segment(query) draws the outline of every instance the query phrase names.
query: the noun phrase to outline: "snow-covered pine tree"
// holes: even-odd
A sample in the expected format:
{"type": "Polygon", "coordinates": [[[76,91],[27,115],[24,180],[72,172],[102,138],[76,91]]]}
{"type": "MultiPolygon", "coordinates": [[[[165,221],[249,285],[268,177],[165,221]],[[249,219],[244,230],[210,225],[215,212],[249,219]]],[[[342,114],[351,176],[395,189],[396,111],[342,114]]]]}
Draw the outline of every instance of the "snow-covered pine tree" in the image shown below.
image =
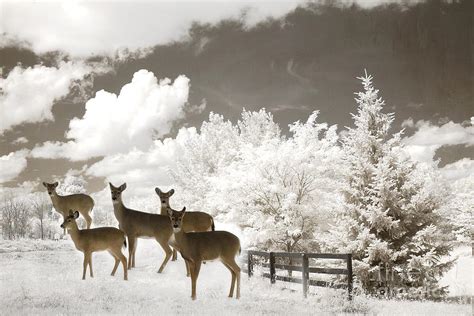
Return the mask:
{"type": "Polygon", "coordinates": [[[430,178],[433,170],[421,170],[419,166],[410,160],[404,152],[400,132],[390,136],[389,130],[394,118],[392,114],[382,113],[384,102],[372,84],[372,76],[359,77],[365,90],[357,93],[358,114],[353,115],[355,128],[349,128],[342,140],[344,161],[347,172],[344,188],[345,204],[332,233],[338,250],[353,253],[355,277],[364,290],[373,293],[382,285],[391,287],[392,291],[401,289],[421,292],[428,295],[440,290],[437,283],[438,279],[449,267],[452,262],[442,262],[441,257],[449,253],[451,246],[451,236],[445,234],[442,229],[444,223],[439,211],[440,206],[445,202],[446,192],[430,178]]]}

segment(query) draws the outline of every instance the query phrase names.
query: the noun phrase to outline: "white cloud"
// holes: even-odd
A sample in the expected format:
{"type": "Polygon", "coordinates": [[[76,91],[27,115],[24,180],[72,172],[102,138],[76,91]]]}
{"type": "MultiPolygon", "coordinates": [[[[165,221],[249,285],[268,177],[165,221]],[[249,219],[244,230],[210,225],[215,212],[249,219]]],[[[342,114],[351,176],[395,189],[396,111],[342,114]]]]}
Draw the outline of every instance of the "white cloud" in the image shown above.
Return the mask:
{"type": "Polygon", "coordinates": [[[160,81],[155,77],[153,73],[146,70],[140,70],[135,73],[131,82],[123,86],[118,96],[103,90],[97,92],[95,97],[86,102],[86,110],[83,118],[75,118],[70,121],[69,129],[66,133],[67,142],[47,142],[33,149],[32,154],[34,158],[58,158],[63,157],[75,161],[127,152],[135,147],[139,150],[146,150],[153,142],[153,137],[161,137],[169,133],[175,121],[184,118],[185,113],[184,108],[188,101],[189,87],[189,79],[182,75],[177,77],[174,82],[167,78],[160,81]]]}
{"type": "Polygon", "coordinates": [[[93,67],[82,62],[60,62],[58,67],[48,67],[41,65],[37,65],[33,67],[24,68],[17,66],[11,71],[5,79],[0,78],[0,118],[0,135],[14,126],[27,122],[32,123],[54,120],[52,112],[54,101],[64,98],[69,94],[71,86],[76,82],[83,79],[87,75],[93,71],[93,67]]]}
{"type": "Polygon", "coordinates": [[[205,99],[206,98],[202,99],[200,104],[192,105],[188,106],[186,110],[187,113],[199,114],[203,112],[206,108],[207,104],[207,100],[205,99]]]}
{"type": "Polygon", "coordinates": [[[152,187],[158,185],[166,186],[171,184],[171,180],[168,174],[168,170],[175,167],[176,158],[181,152],[182,145],[188,140],[190,136],[197,133],[196,128],[192,127],[180,129],[176,138],[167,138],[162,141],[156,139],[147,150],[133,149],[126,153],[121,153],[108,156],[90,166],[86,171],[86,175],[97,177],[105,177],[106,181],[110,181],[116,184],[124,182],[135,184],[140,187],[152,187]]]}
{"type": "Polygon", "coordinates": [[[223,19],[236,18],[242,15],[242,10],[246,10],[246,23],[251,26],[269,17],[280,17],[292,10],[304,0],[269,0],[256,2],[219,0],[205,1],[192,0],[182,1],[142,1],[136,2],[112,1],[40,1],[25,0],[21,1],[7,1],[3,3],[0,34],[5,33],[10,37],[31,43],[31,47],[35,52],[40,53],[55,50],[63,50],[75,56],[84,56],[92,54],[114,54],[116,50],[126,47],[130,49],[135,49],[168,43],[172,41],[181,39],[187,35],[188,29],[193,21],[204,23],[215,23],[223,19]]]}
{"type": "Polygon", "coordinates": [[[20,196],[25,196],[32,193],[38,186],[39,185],[39,181],[25,181],[22,183],[18,184],[14,187],[5,187],[1,185],[0,186],[0,203],[4,202],[6,198],[7,199],[12,198],[20,196]]]}
{"type": "Polygon", "coordinates": [[[415,126],[415,124],[413,118],[409,117],[409,118],[403,121],[401,125],[403,129],[404,128],[414,128],[415,126]]]}
{"type": "Polygon", "coordinates": [[[474,160],[467,158],[462,159],[457,161],[453,163],[445,165],[444,167],[439,169],[444,178],[450,183],[452,183],[458,180],[474,176],[474,160]]]}
{"type": "MultiPolygon", "coordinates": [[[[445,145],[455,145],[464,144],[467,146],[474,146],[474,126],[464,126],[461,124],[452,122],[452,121],[440,126],[434,125],[427,121],[421,120],[415,123],[414,125],[417,129],[414,135],[404,138],[403,142],[407,151],[415,160],[423,162],[431,163],[438,149],[445,145]]],[[[413,126],[413,122],[405,122],[405,126],[413,126]]]]}
{"type": "Polygon", "coordinates": [[[9,153],[8,155],[0,156],[0,183],[7,182],[14,179],[25,169],[27,165],[27,161],[26,157],[28,156],[29,151],[25,149],[9,153]]]}
{"type": "Polygon", "coordinates": [[[21,136],[23,137],[18,137],[18,138],[12,141],[12,144],[18,145],[19,144],[25,144],[29,142],[29,140],[25,137],[21,136]]]}
{"type": "MultiPolygon", "coordinates": [[[[197,132],[195,127],[180,129],[176,138],[167,138],[162,141],[156,140],[147,150],[143,150],[134,149],[129,152],[112,155],[106,157],[90,166],[84,173],[89,176],[105,178],[105,183],[112,182],[115,186],[127,182],[127,190],[125,195],[126,201],[126,205],[130,207],[138,207],[142,209],[152,209],[159,204],[153,189],[157,186],[165,190],[171,189],[173,181],[170,177],[168,171],[175,168],[176,159],[182,151],[182,146],[193,134],[194,136],[197,132]],[[144,201],[150,205],[143,205],[144,201]]],[[[104,189],[98,192],[93,196],[97,204],[106,205],[110,205],[110,192],[107,184],[104,189]]]]}

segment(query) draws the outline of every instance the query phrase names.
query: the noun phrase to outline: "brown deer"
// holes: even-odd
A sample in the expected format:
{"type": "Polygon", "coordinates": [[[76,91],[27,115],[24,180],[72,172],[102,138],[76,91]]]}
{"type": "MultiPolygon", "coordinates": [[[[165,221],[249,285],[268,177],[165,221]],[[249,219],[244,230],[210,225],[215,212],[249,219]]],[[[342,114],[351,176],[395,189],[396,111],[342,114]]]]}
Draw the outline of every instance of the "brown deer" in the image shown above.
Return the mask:
{"type": "Polygon", "coordinates": [[[196,300],[196,285],[202,262],[218,259],[229,269],[232,275],[231,287],[230,288],[229,297],[233,297],[235,282],[237,280],[236,298],[240,298],[240,268],[235,261],[235,256],[239,254],[241,249],[239,238],[231,233],[226,231],[190,232],[183,231],[183,224],[184,220],[189,213],[185,212],[186,208],[184,207],[181,212],[168,208],[168,214],[170,218],[174,234],[174,238],[173,242],[187,264],[191,272],[192,290],[192,299],[196,300]]]}
{"type": "MultiPolygon", "coordinates": [[[[185,220],[183,224],[183,228],[185,232],[203,232],[211,230],[214,231],[215,229],[214,221],[211,215],[204,212],[200,212],[188,212],[185,220]]],[[[168,215],[167,210],[170,206],[169,203],[169,198],[175,193],[174,189],[169,190],[171,191],[165,192],[161,191],[157,186],[155,189],[156,194],[159,196],[161,203],[161,215],[168,215]]],[[[173,254],[172,261],[175,261],[177,258],[177,254],[175,249],[173,249],[173,254]]]]}
{"type": "Polygon", "coordinates": [[[80,230],[77,225],[76,220],[79,216],[79,212],[70,210],[69,214],[61,225],[61,228],[68,230],[75,245],[78,250],[84,253],[83,270],[83,274],[82,279],[85,279],[87,269],[87,265],[89,265],[90,277],[93,277],[92,262],[92,253],[99,251],[107,251],[115,258],[115,264],[111,274],[113,277],[120,262],[122,262],[124,273],[124,280],[128,280],[127,271],[127,260],[121,250],[122,246],[126,246],[126,241],[124,232],[114,227],[104,227],[80,230]]]}
{"type": "Polygon", "coordinates": [[[169,241],[172,236],[172,230],[169,217],[157,214],[152,214],[138,211],[125,207],[122,200],[122,193],[126,188],[126,182],[119,187],[116,187],[109,183],[110,187],[115,216],[119,223],[119,228],[124,231],[128,238],[129,246],[129,255],[128,268],[130,269],[135,266],[135,256],[137,245],[137,238],[155,238],[165,252],[166,256],[158,271],[158,274],[162,272],[172,255],[172,250],[168,244],[169,241]]]}
{"type": "Polygon", "coordinates": [[[59,212],[63,217],[64,220],[68,215],[69,210],[73,209],[77,211],[85,218],[87,230],[91,227],[92,219],[90,213],[94,206],[94,201],[89,195],[83,194],[75,194],[62,196],[56,193],[56,189],[58,185],[58,182],[50,183],[43,182],[43,184],[46,188],[50,197],[55,210],[59,212]]]}

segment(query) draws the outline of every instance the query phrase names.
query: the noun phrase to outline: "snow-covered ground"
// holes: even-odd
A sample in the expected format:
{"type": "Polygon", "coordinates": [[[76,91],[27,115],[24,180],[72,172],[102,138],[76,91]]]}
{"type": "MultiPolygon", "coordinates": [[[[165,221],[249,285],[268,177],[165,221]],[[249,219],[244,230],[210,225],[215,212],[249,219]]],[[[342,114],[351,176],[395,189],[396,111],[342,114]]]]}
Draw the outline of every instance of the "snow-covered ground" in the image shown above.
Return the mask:
{"type": "Polygon", "coordinates": [[[454,249],[450,256],[452,258],[457,258],[455,265],[443,276],[440,283],[445,286],[449,286],[449,296],[474,296],[474,258],[472,255],[472,246],[463,246],[454,249]]]}
{"type": "Polygon", "coordinates": [[[390,301],[356,297],[352,303],[347,302],[344,294],[333,291],[323,291],[319,288],[311,289],[317,293],[303,299],[300,290],[291,291],[285,283],[280,282],[270,287],[269,280],[256,277],[249,279],[242,274],[241,300],[227,298],[231,277],[227,269],[220,262],[211,262],[203,265],[198,282],[198,301],[192,301],[190,297],[190,280],[186,278],[184,264],[181,258],[176,262],[170,262],[162,275],[156,272],[163,257],[162,251],[153,240],[140,240],[137,255],[137,267],[129,272],[129,281],[124,281],[122,267],[118,269],[115,277],[109,276],[113,266],[113,260],[108,253],[98,253],[93,256],[94,277],[82,281],[82,253],[75,250],[71,240],[51,241],[28,241],[12,242],[0,241],[0,315],[35,314],[153,314],[236,315],[286,315],[290,314],[305,315],[314,315],[318,313],[347,313],[351,312],[368,314],[471,315],[471,305],[425,302],[390,301]]]}

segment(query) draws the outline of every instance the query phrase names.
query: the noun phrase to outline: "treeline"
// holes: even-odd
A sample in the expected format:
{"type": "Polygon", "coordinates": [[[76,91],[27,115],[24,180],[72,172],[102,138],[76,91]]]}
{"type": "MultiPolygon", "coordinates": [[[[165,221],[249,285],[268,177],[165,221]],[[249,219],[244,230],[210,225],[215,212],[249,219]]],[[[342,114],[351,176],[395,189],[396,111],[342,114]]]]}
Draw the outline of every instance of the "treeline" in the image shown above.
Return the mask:
{"type": "Polygon", "coordinates": [[[9,194],[4,196],[0,208],[0,224],[2,237],[5,239],[34,238],[46,239],[47,238],[53,238],[54,234],[59,231],[59,225],[56,224],[58,217],[53,214],[51,204],[46,198],[38,194],[28,194],[21,196],[9,194]]]}

